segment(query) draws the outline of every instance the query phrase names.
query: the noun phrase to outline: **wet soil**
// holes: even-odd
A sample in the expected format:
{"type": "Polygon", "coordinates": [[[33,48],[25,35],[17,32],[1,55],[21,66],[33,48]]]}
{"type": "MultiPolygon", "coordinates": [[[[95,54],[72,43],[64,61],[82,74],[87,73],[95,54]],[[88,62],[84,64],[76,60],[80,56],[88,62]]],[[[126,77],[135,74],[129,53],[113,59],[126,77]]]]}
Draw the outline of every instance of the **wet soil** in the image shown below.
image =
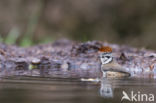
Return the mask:
{"type": "Polygon", "coordinates": [[[108,46],[112,47],[113,51],[113,55],[115,60],[131,73],[132,76],[136,77],[147,78],[145,77],[152,78],[156,78],[156,51],[153,50],[139,49],[122,45],[122,46],[114,44],[110,44],[98,41],[90,41],[82,43],[72,41],[63,39],[61,40],[55,41],[54,43],[48,44],[38,45],[26,48],[11,45],[7,45],[0,43],[0,77],[9,76],[19,75],[30,76],[35,76],[56,77],[70,78],[85,77],[101,77],[101,73],[102,74],[100,69],[101,65],[99,58],[99,54],[98,49],[102,46],[108,46]]]}

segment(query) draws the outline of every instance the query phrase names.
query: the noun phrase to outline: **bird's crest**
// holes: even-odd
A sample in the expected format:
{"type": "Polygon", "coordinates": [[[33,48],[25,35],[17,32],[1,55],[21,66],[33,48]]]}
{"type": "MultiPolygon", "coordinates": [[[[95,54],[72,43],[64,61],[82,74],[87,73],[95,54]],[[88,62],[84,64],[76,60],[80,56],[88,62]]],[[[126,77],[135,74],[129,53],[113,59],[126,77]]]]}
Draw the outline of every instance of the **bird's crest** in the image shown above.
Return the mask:
{"type": "Polygon", "coordinates": [[[108,46],[103,46],[98,50],[101,52],[112,52],[112,48],[108,46]]]}

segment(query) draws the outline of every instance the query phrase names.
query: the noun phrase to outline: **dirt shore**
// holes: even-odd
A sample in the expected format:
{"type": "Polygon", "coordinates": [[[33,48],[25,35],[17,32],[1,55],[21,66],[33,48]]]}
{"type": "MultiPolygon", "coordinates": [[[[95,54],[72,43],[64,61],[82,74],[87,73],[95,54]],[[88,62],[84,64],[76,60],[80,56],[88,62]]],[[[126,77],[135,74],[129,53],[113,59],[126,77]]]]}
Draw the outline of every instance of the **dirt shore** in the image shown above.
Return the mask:
{"type": "Polygon", "coordinates": [[[108,46],[112,47],[113,51],[113,55],[116,61],[128,70],[134,77],[149,78],[156,78],[156,51],[153,50],[139,49],[126,46],[122,46],[114,44],[110,44],[98,41],[90,41],[82,43],[80,43],[68,40],[63,39],[55,42],[51,44],[38,45],[26,48],[22,48],[17,46],[10,45],[0,44],[0,77],[9,76],[19,75],[32,76],[36,76],[57,77],[69,78],[86,77],[101,77],[101,73],[100,66],[101,64],[99,60],[98,49],[102,46],[108,46]]]}

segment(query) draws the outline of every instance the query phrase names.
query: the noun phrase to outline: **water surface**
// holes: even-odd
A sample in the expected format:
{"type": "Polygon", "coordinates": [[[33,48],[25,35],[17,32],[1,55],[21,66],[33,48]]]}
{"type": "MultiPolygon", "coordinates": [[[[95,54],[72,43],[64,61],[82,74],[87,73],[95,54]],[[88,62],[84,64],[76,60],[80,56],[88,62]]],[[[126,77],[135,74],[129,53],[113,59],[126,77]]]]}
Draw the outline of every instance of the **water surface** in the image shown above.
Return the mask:
{"type": "MultiPolygon", "coordinates": [[[[132,78],[124,79],[104,79],[103,78],[101,82],[89,82],[83,81],[82,82],[80,78],[59,78],[37,77],[16,76],[12,77],[8,77],[2,78],[0,80],[0,103],[120,103],[123,95],[122,92],[125,91],[128,95],[132,90],[136,93],[141,92],[139,93],[144,93],[148,94],[151,93],[155,95],[156,93],[156,81],[153,79],[136,79],[132,78]]],[[[124,103],[130,103],[132,102],[124,101],[124,103]]],[[[145,102],[140,102],[143,103],[145,102]]]]}

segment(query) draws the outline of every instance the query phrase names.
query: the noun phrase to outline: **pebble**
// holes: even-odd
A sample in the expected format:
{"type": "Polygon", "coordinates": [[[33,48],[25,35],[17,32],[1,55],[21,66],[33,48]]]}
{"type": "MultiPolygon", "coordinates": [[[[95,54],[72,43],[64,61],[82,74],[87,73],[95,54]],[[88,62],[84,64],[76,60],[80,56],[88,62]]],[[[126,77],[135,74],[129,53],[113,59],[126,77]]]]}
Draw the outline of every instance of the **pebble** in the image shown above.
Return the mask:
{"type": "Polygon", "coordinates": [[[63,70],[67,70],[69,67],[68,63],[64,62],[61,66],[61,67],[63,70]]]}
{"type": "Polygon", "coordinates": [[[37,58],[33,58],[31,62],[34,64],[38,64],[42,61],[41,60],[37,58]]]}
{"type": "Polygon", "coordinates": [[[26,59],[22,58],[16,58],[15,62],[18,63],[22,63],[26,62],[26,59]]]}
{"type": "Polygon", "coordinates": [[[86,63],[82,63],[80,66],[81,69],[86,70],[88,69],[88,64],[86,63]]]}
{"type": "Polygon", "coordinates": [[[156,57],[156,53],[145,53],[144,56],[147,57],[156,57]]]}

